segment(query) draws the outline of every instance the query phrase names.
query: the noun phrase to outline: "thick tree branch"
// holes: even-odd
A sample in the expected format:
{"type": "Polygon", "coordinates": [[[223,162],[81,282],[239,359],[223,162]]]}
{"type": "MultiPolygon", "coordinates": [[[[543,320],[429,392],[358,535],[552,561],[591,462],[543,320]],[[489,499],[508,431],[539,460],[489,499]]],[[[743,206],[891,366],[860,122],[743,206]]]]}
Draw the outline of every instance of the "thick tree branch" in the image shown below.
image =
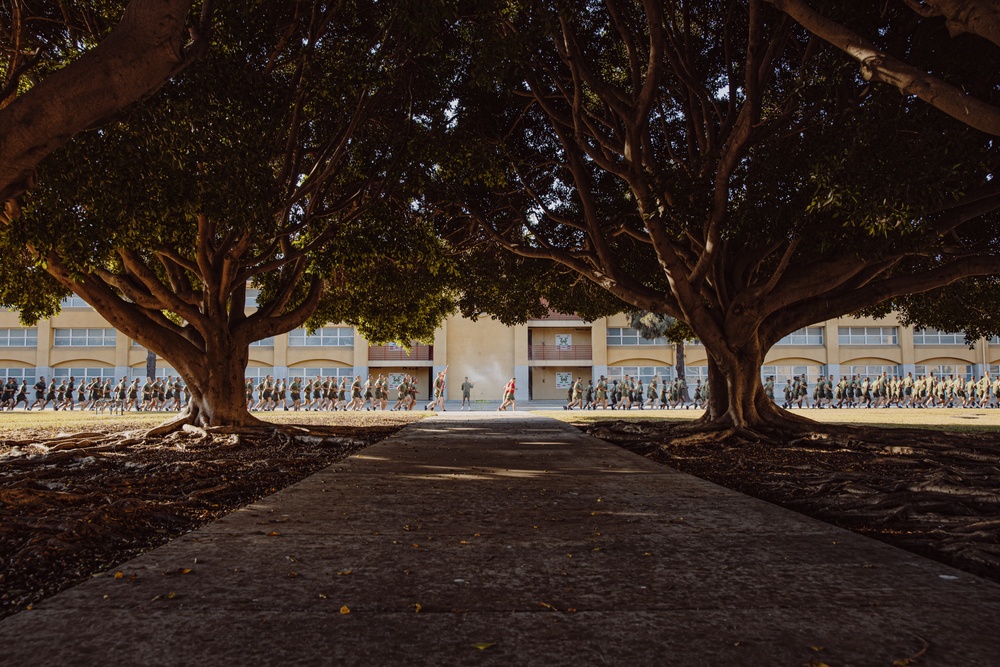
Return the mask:
{"type": "Polygon", "coordinates": [[[135,250],[119,249],[118,253],[128,271],[137,277],[153,297],[161,304],[163,309],[173,312],[199,328],[206,328],[208,324],[206,318],[197,308],[193,307],[180,298],[163,284],[158,277],[145,263],[135,250]]]}
{"type": "MultiPolygon", "coordinates": [[[[116,28],[96,47],[73,62],[48,76],[0,111],[0,201],[7,201],[32,187],[36,165],[47,155],[81,131],[99,124],[129,104],[151,94],[208,49],[208,33],[201,31],[209,26],[210,13],[203,15],[204,23],[195,33],[193,41],[184,46],[187,15],[193,0],[131,0],[116,28]]],[[[210,12],[210,3],[205,2],[206,12],[210,12]]]]}
{"type": "Polygon", "coordinates": [[[871,282],[864,288],[846,290],[842,293],[822,298],[809,298],[791,309],[787,325],[790,331],[878,304],[906,294],[917,294],[946,286],[961,279],[976,276],[982,276],[1000,273],[1000,257],[980,256],[959,259],[936,268],[917,274],[903,274],[871,282]]]}
{"type": "Polygon", "coordinates": [[[282,267],[281,285],[277,294],[267,303],[258,310],[262,317],[274,317],[283,311],[295,290],[306,268],[306,262],[301,258],[282,267]]]}
{"type": "Polygon", "coordinates": [[[299,326],[311,317],[318,307],[327,287],[324,279],[314,274],[310,276],[309,290],[305,299],[294,308],[280,315],[265,317],[258,312],[251,315],[233,328],[233,337],[240,337],[248,341],[261,340],[268,337],[287,332],[299,326]]]}
{"type": "Polygon", "coordinates": [[[993,0],[905,0],[906,4],[923,16],[943,16],[946,20],[946,26],[953,37],[966,32],[978,35],[1000,46],[1000,6],[993,0]]]}
{"type": "Polygon", "coordinates": [[[157,311],[153,311],[125,301],[106,283],[97,276],[90,274],[80,275],[70,270],[54,252],[47,257],[46,271],[62,285],[80,295],[110,324],[119,331],[137,341],[163,358],[178,358],[183,354],[191,354],[194,344],[190,337],[178,331],[178,327],[157,311]]]}
{"type": "Polygon", "coordinates": [[[1000,136],[1000,109],[975,98],[959,89],[924,71],[909,65],[879,50],[875,45],[844,26],[823,16],[814,10],[803,0],[765,0],[789,15],[811,32],[859,61],[864,78],[894,85],[903,95],[914,95],[963,123],[992,135],[1000,136]]]}

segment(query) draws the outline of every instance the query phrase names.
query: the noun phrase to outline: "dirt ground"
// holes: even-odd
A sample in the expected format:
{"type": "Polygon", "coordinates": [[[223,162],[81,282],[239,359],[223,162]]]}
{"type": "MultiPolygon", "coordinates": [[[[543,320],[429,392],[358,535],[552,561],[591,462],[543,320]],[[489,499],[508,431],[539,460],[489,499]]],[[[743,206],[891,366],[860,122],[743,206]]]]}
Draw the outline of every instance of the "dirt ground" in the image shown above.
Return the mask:
{"type": "MultiPolygon", "coordinates": [[[[690,435],[682,430],[685,422],[663,418],[646,419],[630,414],[627,419],[607,420],[587,412],[565,417],[589,433],[675,469],[877,539],[1000,582],[1000,432],[993,427],[966,427],[965,433],[941,429],[953,415],[922,416],[933,429],[906,428],[901,421],[892,428],[851,425],[818,424],[814,432],[778,442],[749,442],[735,434],[690,435]]],[[[979,415],[983,422],[995,421],[994,413],[979,415]]],[[[874,419],[869,413],[854,423],[874,419]]],[[[975,418],[972,412],[957,417],[975,418]]]]}
{"type": "Polygon", "coordinates": [[[93,575],[255,501],[384,438],[423,416],[415,413],[360,413],[274,414],[264,419],[308,426],[310,437],[294,439],[279,433],[262,440],[233,434],[205,436],[180,431],[164,438],[144,439],[137,434],[165,419],[162,414],[106,418],[70,413],[0,414],[0,619],[93,575]],[[75,437],[57,438],[59,432],[74,433],[75,437]]]}

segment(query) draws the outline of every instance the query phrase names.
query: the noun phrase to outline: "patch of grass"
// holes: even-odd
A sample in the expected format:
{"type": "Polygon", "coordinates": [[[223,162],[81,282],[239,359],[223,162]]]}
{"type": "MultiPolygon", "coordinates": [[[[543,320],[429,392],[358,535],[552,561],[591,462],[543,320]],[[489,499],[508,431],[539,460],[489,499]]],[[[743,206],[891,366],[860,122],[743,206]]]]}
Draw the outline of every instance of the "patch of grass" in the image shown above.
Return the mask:
{"type": "MultiPolygon", "coordinates": [[[[792,412],[822,423],[872,426],[888,428],[922,428],[953,432],[978,433],[1000,432],[1000,409],[929,408],[925,409],[867,409],[863,408],[847,409],[812,409],[792,410],[792,412]]],[[[700,417],[704,412],[695,410],[567,411],[543,411],[540,414],[576,424],[588,424],[608,420],[636,419],[647,420],[660,420],[679,423],[700,417]]]]}
{"type": "MultiPolygon", "coordinates": [[[[124,415],[74,411],[16,411],[0,413],[0,450],[5,441],[40,439],[54,436],[62,432],[86,432],[115,433],[134,429],[151,428],[175,416],[173,412],[131,412],[124,415]]],[[[427,417],[431,413],[415,412],[291,412],[279,412],[252,413],[262,420],[277,424],[358,426],[408,424],[427,417]]]]}

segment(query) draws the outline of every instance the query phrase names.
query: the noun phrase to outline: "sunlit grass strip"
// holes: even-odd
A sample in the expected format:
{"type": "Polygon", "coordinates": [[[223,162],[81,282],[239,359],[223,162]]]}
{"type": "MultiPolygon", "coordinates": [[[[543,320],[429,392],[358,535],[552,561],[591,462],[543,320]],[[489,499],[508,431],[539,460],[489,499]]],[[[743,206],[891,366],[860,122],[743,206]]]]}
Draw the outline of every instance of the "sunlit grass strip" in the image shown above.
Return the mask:
{"type": "MultiPolygon", "coordinates": [[[[47,433],[53,435],[62,432],[84,431],[115,432],[155,426],[174,416],[174,412],[131,412],[124,415],[115,414],[73,411],[26,411],[0,412],[0,441],[21,439],[27,437],[41,437],[47,433]]],[[[423,412],[309,412],[280,411],[276,412],[257,412],[253,414],[262,420],[277,424],[365,426],[417,421],[433,413],[423,412]]]]}
{"type": "MultiPolygon", "coordinates": [[[[959,408],[943,409],[930,408],[924,409],[833,409],[813,409],[793,410],[793,414],[800,414],[821,423],[858,425],[891,428],[924,428],[948,431],[984,433],[996,431],[1000,436],[1000,409],[963,409],[959,408]]],[[[679,422],[690,421],[702,415],[702,411],[684,410],[647,410],[622,411],[545,411],[540,414],[573,423],[592,423],[605,420],[634,419],[650,419],[679,422]]]]}

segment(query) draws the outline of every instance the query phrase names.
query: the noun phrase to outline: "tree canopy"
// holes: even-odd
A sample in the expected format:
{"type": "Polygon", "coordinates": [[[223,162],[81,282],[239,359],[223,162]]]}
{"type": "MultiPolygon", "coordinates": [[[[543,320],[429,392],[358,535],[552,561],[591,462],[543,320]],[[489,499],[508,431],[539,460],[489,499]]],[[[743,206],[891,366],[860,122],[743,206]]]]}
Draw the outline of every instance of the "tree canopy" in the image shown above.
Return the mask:
{"type": "MultiPolygon", "coordinates": [[[[669,2],[611,0],[601,3],[559,1],[491,6],[457,25],[467,44],[467,64],[456,78],[451,112],[440,120],[439,202],[471,240],[560,267],[591,281],[631,307],[670,315],[688,324],[707,349],[713,393],[708,419],[716,424],[765,425],[793,420],[764,397],[758,372],[765,353],[781,337],[801,327],[970,276],[997,274],[1000,194],[994,139],[914,99],[867,83],[848,59],[765,2],[669,2]]],[[[928,30],[908,7],[850,7],[851,19],[885,50],[915,62],[930,55],[955,83],[993,105],[997,95],[996,48],[982,40],[952,40],[945,30],[928,30]]]]}
{"type": "Polygon", "coordinates": [[[422,83],[413,77],[425,46],[404,29],[411,6],[359,0],[347,3],[281,3],[247,9],[233,5],[217,11],[210,54],[106,128],[88,132],[61,149],[40,167],[40,185],[25,198],[23,217],[0,230],[0,248],[6,265],[0,295],[29,321],[52,314],[60,297],[71,290],[84,298],[116,328],[165,358],[184,376],[192,393],[192,413],[183,418],[206,424],[251,422],[242,393],[249,343],[305,325],[318,327],[329,321],[350,323],[372,340],[427,338],[452,306],[453,270],[432,227],[419,216],[400,185],[415,117],[427,112],[409,92],[422,83]],[[260,289],[256,312],[245,313],[247,285],[260,289]]]}

